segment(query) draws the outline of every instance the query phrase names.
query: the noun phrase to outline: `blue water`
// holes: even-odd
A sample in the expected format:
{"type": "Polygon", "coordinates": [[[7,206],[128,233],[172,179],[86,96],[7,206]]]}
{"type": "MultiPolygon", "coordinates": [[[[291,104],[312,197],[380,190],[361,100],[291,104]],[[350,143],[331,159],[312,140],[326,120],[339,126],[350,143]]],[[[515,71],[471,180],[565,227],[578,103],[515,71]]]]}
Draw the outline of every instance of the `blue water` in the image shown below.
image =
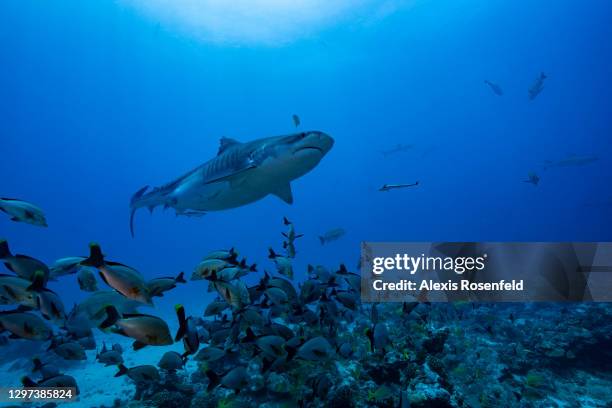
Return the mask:
{"type": "MultiPolygon", "coordinates": [[[[89,241],[99,241],[109,258],[134,266],[148,278],[190,271],[209,250],[234,246],[264,270],[274,268],[266,258],[268,246],[281,250],[282,216],[287,216],[305,236],[297,241],[296,275],[304,277],[306,263],[356,266],[360,241],[442,240],[507,241],[612,241],[612,124],[609,97],[612,87],[611,67],[612,5],[609,1],[493,1],[455,0],[422,1],[367,24],[345,20],[278,44],[209,42],[121,2],[4,0],[0,6],[0,84],[1,196],[20,198],[38,204],[47,214],[49,228],[38,228],[0,218],[0,235],[8,239],[14,252],[28,254],[49,262],[64,256],[86,254],[89,241]],[[300,114],[303,129],[318,129],[335,137],[335,147],[313,171],[293,183],[294,204],[290,206],[273,196],[239,209],[209,213],[200,219],[176,217],[172,211],[138,212],[135,220],[136,238],[129,237],[129,197],[144,185],[162,185],[216,155],[219,137],[228,136],[242,141],[294,132],[291,114],[300,114]],[[559,160],[570,154],[598,156],[599,160],[586,166],[543,170],[543,160],[559,160]],[[322,247],[317,236],[337,226],[346,229],[346,237],[322,247]],[[526,92],[541,71],[548,75],[543,92],[532,102],[526,92]],[[385,183],[410,183],[419,180],[418,188],[383,193],[376,190],[385,183]],[[400,143],[413,144],[413,149],[384,158],[381,152],[400,143]],[[487,78],[503,87],[504,96],[495,96],[483,82],[487,78]],[[532,170],[542,177],[538,187],[522,182],[532,170]]],[[[196,311],[201,311],[205,285],[183,285],[157,304],[162,311],[179,299],[196,311]]],[[[61,292],[67,300],[84,298],[73,279],[61,280],[61,292]]]]}

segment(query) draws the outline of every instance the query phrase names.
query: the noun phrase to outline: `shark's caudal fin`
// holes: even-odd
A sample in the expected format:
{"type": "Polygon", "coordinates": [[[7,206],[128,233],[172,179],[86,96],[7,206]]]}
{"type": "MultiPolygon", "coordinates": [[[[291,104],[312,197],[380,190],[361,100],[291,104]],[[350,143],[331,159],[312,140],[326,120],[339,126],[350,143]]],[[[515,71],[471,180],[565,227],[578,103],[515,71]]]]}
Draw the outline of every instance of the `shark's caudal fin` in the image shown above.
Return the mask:
{"type": "Polygon", "coordinates": [[[136,202],[141,198],[149,187],[148,185],[147,185],[136,192],[132,197],[130,203],[130,207],[131,211],[130,216],[130,232],[132,237],[134,237],[134,234],[133,223],[135,212],[139,208],[135,206],[136,202]]]}

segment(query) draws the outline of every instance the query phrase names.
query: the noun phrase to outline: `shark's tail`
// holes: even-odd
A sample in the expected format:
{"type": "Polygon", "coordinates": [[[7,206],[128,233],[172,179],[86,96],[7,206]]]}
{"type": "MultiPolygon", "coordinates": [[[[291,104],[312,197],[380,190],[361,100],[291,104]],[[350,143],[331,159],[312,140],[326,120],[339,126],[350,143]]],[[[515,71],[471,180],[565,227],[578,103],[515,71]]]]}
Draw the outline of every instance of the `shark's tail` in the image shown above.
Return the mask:
{"type": "Polygon", "coordinates": [[[147,185],[136,192],[132,197],[130,203],[130,211],[131,209],[130,218],[130,228],[131,236],[134,237],[134,230],[133,225],[134,217],[136,210],[140,207],[136,205],[138,204],[137,203],[140,198],[142,198],[149,186],[147,185]]]}

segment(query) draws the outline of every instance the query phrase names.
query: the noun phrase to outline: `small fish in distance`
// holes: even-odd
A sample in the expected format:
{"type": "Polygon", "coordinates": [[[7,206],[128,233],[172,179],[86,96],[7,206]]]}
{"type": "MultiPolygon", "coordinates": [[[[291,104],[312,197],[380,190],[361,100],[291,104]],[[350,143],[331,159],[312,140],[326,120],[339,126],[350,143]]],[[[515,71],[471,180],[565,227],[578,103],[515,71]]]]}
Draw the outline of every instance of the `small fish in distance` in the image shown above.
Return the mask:
{"type": "Polygon", "coordinates": [[[496,95],[501,96],[503,95],[503,91],[499,85],[491,82],[492,81],[486,80],[483,82],[489,86],[489,87],[496,95]]]}
{"type": "Polygon", "coordinates": [[[324,233],[323,235],[319,236],[319,238],[321,245],[324,245],[329,242],[337,240],[343,236],[345,235],[346,231],[342,228],[335,228],[324,233]]]}
{"type": "Polygon", "coordinates": [[[386,157],[397,153],[407,152],[406,151],[410,150],[415,146],[408,144],[401,144],[401,143],[389,149],[381,151],[381,152],[385,158],[386,157]]]}
{"type": "Polygon", "coordinates": [[[541,72],[532,85],[528,90],[529,100],[533,100],[541,93],[544,88],[544,81],[547,77],[546,73],[541,72]]]}
{"type": "Polygon", "coordinates": [[[593,163],[600,159],[596,156],[580,156],[572,154],[563,159],[557,160],[546,160],[544,163],[544,169],[546,170],[550,168],[561,167],[572,167],[581,166],[593,163]]]}
{"type": "Polygon", "coordinates": [[[378,190],[381,191],[390,191],[394,189],[398,189],[416,186],[420,184],[419,183],[418,181],[412,184],[385,184],[378,190]]]}
{"type": "Polygon", "coordinates": [[[536,174],[532,172],[530,173],[529,174],[527,180],[523,180],[523,182],[532,184],[535,186],[537,186],[540,180],[540,177],[536,174]]]}

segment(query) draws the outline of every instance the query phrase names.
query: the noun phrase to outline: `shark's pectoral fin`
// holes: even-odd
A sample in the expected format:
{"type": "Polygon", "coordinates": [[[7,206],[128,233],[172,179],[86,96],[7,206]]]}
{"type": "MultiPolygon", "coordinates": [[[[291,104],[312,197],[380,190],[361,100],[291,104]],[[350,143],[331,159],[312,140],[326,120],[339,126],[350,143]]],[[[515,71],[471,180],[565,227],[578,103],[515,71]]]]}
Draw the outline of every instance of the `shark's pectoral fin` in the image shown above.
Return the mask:
{"type": "Polygon", "coordinates": [[[273,195],[275,195],[288,204],[292,204],[293,202],[293,197],[292,193],[291,186],[288,182],[287,184],[281,185],[277,190],[272,192],[273,195]]]}

